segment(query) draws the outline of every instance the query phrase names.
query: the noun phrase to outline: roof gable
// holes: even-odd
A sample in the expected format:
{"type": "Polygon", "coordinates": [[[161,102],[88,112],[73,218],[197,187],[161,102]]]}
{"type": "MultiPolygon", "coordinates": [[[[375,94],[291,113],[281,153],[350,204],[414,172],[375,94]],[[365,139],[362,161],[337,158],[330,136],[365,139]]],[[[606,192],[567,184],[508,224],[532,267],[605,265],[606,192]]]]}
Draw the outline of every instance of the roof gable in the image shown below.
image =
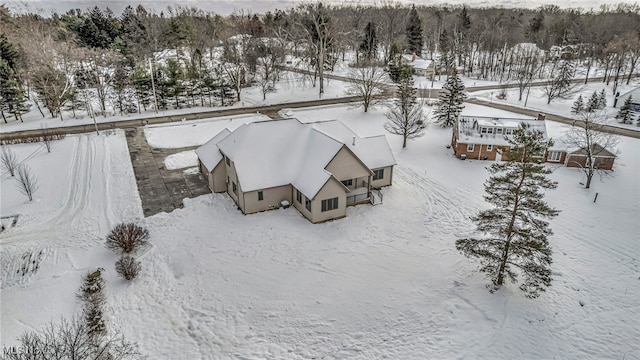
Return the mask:
{"type": "Polygon", "coordinates": [[[195,151],[198,157],[202,163],[208,171],[212,171],[215,167],[222,159],[223,156],[220,152],[217,144],[231,133],[226,127],[211,139],[196,149],[195,151]]]}

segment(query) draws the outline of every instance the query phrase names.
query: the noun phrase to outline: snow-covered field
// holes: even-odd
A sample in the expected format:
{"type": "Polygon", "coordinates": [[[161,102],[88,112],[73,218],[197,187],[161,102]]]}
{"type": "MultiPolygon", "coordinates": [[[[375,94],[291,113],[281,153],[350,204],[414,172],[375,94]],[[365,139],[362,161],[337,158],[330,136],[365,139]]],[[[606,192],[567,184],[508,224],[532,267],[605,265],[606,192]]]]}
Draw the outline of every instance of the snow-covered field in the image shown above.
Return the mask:
{"type": "MultiPolygon", "coordinates": [[[[150,358],[175,359],[426,359],[433,358],[532,359],[573,358],[640,359],[640,302],[640,224],[640,191],[636,183],[640,167],[639,139],[623,138],[613,176],[595,179],[591,190],[581,188],[582,175],[575,169],[557,167],[551,176],[560,185],[548,194],[548,202],[563,212],[550,223],[555,234],[549,239],[554,251],[553,286],[537,300],[526,299],[512,284],[491,295],[485,288],[486,280],[474,270],[477,264],[457,253],[453,242],[474,229],[468,217],[487,206],[482,198],[487,162],[457,160],[446,146],[450,140],[450,130],[430,125],[425,137],[410,142],[403,151],[400,137],[387,135],[397,160],[393,186],[384,189],[384,205],[350,207],[345,219],[313,225],[292,208],[244,216],[226,194],[211,194],[185,201],[185,208],[139,220],[151,231],[153,247],[142,256],[143,270],[139,278],[129,283],[116,277],[112,266],[117,257],[106,250],[101,240],[116,221],[140,219],[142,214],[123,134],[71,136],[57,144],[52,154],[40,151],[27,161],[42,183],[34,204],[28,204],[14,189],[12,179],[2,176],[2,214],[24,213],[16,227],[0,235],[3,266],[26,251],[46,250],[39,271],[21,279],[2,277],[1,345],[15,344],[20,332],[40,327],[48,321],[70,316],[81,309],[74,296],[84,273],[99,266],[105,268],[108,282],[107,319],[109,327],[121,329],[129,340],[136,341],[150,358]]],[[[331,106],[290,111],[305,121],[339,119],[364,136],[382,132],[385,111],[376,108],[367,114],[348,106],[331,106]]],[[[169,147],[200,135],[205,127],[193,127],[190,134],[186,127],[156,135],[155,144],[169,147]]],[[[468,105],[464,112],[498,117],[496,110],[468,105]]],[[[37,150],[38,145],[11,146],[23,158],[37,150]]],[[[564,130],[563,125],[548,123],[550,136],[558,137],[564,130]]],[[[175,159],[179,168],[189,158],[175,159]]]]}

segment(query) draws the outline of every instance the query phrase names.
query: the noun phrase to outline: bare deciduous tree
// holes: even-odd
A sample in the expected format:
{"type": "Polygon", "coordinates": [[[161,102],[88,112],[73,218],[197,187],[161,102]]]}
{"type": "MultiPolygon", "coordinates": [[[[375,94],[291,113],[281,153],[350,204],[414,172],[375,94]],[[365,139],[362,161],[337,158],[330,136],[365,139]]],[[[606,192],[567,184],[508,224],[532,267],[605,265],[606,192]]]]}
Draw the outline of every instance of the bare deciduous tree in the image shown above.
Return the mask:
{"type": "Polygon", "coordinates": [[[547,84],[543,86],[543,90],[547,98],[547,102],[548,104],[555,99],[568,99],[577,91],[576,88],[577,84],[572,82],[575,75],[575,68],[572,62],[567,60],[561,61],[558,68],[554,67],[551,71],[552,76],[550,80],[548,80],[547,84]]]}
{"type": "Polygon", "coordinates": [[[49,153],[51,153],[52,143],[52,141],[54,137],[50,130],[45,127],[43,127],[42,132],[42,141],[43,141],[48,152],[49,153]]]}
{"type": "Polygon", "coordinates": [[[123,360],[144,359],[137,345],[126,341],[122,335],[118,333],[106,336],[99,343],[89,336],[88,327],[81,319],[76,317],[69,321],[64,319],[59,324],[51,323],[45,326],[43,330],[26,332],[18,339],[20,344],[16,347],[4,347],[0,358],[4,360],[50,359],[81,359],[96,360],[100,359],[123,360]]]}
{"type": "Polygon", "coordinates": [[[403,136],[403,148],[406,148],[407,140],[423,136],[426,125],[426,119],[428,117],[424,114],[422,104],[414,103],[405,108],[395,105],[391,106],[386,115],[389,121],[385,123],[385,129],[392,134],[403,136]]]}
{"type": "Polygon", "coordinates": [[[33,201],[33,196],[39,187],[37,180],[35,176],[31,170],[25,163],[17,167],[17,175],[18,187],[19,191],[28,197],[29,201],[33,201]]]}
{"type": "Polygon", "coordinates": [[[0,162],[5,170],[9,172],[11,176],[15,176],[15,172],[18,165],[18,160],[16,154],[12,150],[5,146],[3,146],[0,155],[0,162]]]}
{"type": "Polygon", "coordinates": [[[582,112],[580,115],[580,120],[577,120],[573,127],[565,134],[563,141],[571,148],[579,149],[582,154],[586,158],[584,163],[569,159],[569,163],[576,165],[582,170],[586,177],[585,188],[590,188],[592,179],[596,172],[600,171],[599,166],[599,157],[608,153],[618,154],[616,147],[619,142],[619,138],[614,134],[604,131],[604,127],[603,120],[605,115],[600,112],[595,113],[589,112],[582,112]]]}
{"type": "Polygon", "coordinates": [[[350,70],[349,77],[354,80],[348,86],[346,93],[351,96],[355,96],[360,97],[364,108],[364,112],[368,111],[369,107],[375,105],[379,100],[376,96],[380,94],[384,89],[384,84],[382,83],[386,76],[385,72],[380,68],[369,65],[364,65],[350,70]]]}
{"type": "Polygon", "coordinates": [[[148,243],[149,235],[148,230],[134,223],[122,223],[117,225],[116,225],[108,235],[106,241],[106,247],[111,250],[118,252],[130,253],[143,246],[148,243]]]}

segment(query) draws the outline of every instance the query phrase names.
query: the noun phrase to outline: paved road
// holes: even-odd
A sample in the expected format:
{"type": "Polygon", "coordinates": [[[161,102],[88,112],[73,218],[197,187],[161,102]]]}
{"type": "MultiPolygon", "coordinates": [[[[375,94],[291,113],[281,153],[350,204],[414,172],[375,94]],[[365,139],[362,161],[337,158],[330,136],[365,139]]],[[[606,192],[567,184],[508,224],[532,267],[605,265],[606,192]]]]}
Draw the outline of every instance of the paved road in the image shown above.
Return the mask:
{"type": "MultiPolygon", "coordinates": [[[[290,108],[300,108],[334,104],[349,103],[359,101],[358,97],[350,96],[352,97],[330,98],[306,101],[292,102],[261,106],[224,109],[164,116],[153,116],[128,120],[99,123],[98,130],[106,130],[118,128],[126,129],[133,128],[150,124],[157,124],[175,122],[179,122],[183,120],[193,120],[254,113],[273,114],[283,109],[290,108]]],[[[52,127],[47,129],[52,132],[70,134],[85,133],[95,131],[95,124],[62,127],[52,127]]],[[[21,131],[0,133],[0,140],[3,140],[18,137],[33,137],[41,135],[42,130],[25,130],[21,131]]]]}
{"type": "MultiPolygon", "coordinates": [[[[262,113],[275,114],[279,111],[286,108],[297,108],[346,103],[357,102],[360,98],[355,96],[338,98],[330,98],[307,101],[293,102],[262,106],[235,108],[180,114],[168,116],[156,116],[113,122],[98,123],[98,130],[104,130],[118,128],[128,129],[151,124],[157,124],[190,120],[255,113],[262,113]]],[[[95,131],[95,127],[92,123],[87,125],[53,128],[48,129],[54,132],[70,134],[95,131]]],[[[32,137],[41,135],[41,130],[26,130],[13,132],[0,133],[0,141],[17,137],[32,137]]],[[[471,87],[466,88],[468,92],[486,90],[518,87],[518,84],[501,84],[497,85],[491,85],[471,87]]],[[[626,136],[638,137],[637,133],[632,130],[620,129],[616,127],[607,127],[607,131],[626,136]]],[[[487,102],[482,105],[504,109],[508,108],[512,111],[525,114],[521,108],[487,102]]],[[[421,97],[427,97],[431,92],[431,97],[437,97],[441,91],[436,90],[420,89],[417,95],[421,97]]],[[[330,74],[324,74],[328,78],[342,81],[355,82],[352,78],[330,74]]],[[[384,96],[392,96],[394,85],[383,84],[384,96]]],[[[547,119],[560,122],[573,121],[563,117],[547,115],[547,119]]],[[[290,68],[286,67],[284,70],[313,75],[309,70],[290,68]]],[[[602,77],[589,78],[589,82],[602,81],[602,77]]],[[[540,86],[546,84],[546,81],[532,83],[532,86],[540,86]]],[[[584,79],[575,79],[574,82],[584,82],[584,79]]],[[[633,74],[634,77],[640,76],[640,74],[633,74]]]]}

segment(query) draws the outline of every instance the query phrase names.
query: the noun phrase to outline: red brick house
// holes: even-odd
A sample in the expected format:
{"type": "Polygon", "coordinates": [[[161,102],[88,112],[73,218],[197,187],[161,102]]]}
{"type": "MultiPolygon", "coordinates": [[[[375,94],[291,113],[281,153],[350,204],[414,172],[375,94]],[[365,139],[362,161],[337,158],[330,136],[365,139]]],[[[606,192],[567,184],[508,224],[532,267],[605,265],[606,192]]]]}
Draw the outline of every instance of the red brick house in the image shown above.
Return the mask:
{"type": "MultiPolygon", "coordinates": [[[[461,116],[454,125],[451,146],[457,158],[462,159],[493,160],[507,160],[510,145],[507,139],[519,127],[520,123],[526,123],[533,129],[537,129],[543,132],[546,138],[546,129],[544,116],[540,116],[540,120],[530,119],[501,118],[470,116],[461,116]]],[[[547,154],[540,154],[543,157],[547,154]]]]}
{"type": "MultiPolygon", "coordinates": [[[[540,114],[537,119],[498,118],[471,116],[461,116],[454,126],[451,145],[456,157],[460,159],[493,160],[507,160],[510,146],[507,140],[510,135],[519,127],[520,123],[526,123],[533,129],[540,130],[547,137],[544,115],[540,114]]],[[[561,141],[555,141],[554,146],[546,149],[545,153],[540,155],[543,162],[562,164],[568,167],[584,167],[587,161],[586,151],[583,149],[567,150],[567,146],[561,141]]],[[[616,155],[596,143],[592,151],[595,167],[604,170],[612,170],[616,155]]]]}
{"type": "MultiPolygon", "coordinates": [[[[604,148],[598,144],[594,144],[591,151],[594,167],[603,170],[612,170],[616,155],[604,148]]],[[[587,162],[587,153],[586,149],[580,149],[567,153],[565,151],[566,157],[566,161],[564,162],[567,167],[585,167],[587,162]]]]}

